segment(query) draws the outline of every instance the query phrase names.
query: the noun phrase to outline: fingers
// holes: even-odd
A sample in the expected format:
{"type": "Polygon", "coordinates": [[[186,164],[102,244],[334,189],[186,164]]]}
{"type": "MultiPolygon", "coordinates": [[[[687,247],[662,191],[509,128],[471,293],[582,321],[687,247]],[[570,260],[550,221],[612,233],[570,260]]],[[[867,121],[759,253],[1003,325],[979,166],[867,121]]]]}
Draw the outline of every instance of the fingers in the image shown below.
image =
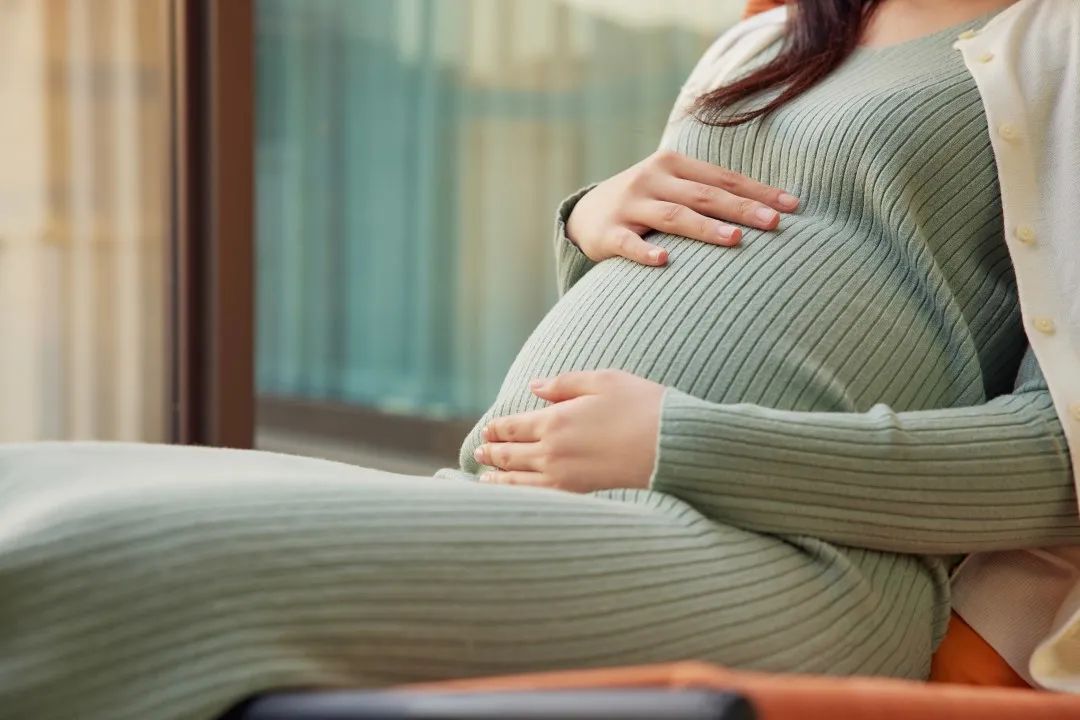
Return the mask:
{"type": "Polygon", "coordinates": [[[799,199],[781,189],[767,185],[711,163],[682,155],[677,155],[671,159],[673,174],[679,178],[724,190],[734,195],[761,203],[779,211],[788,212],[795,210],[799,205],[799,199]]]}
{"type": "Polygon", "coordinates": [[[646,241],[642,236],[648,229],[718,245],[732,247],[741,243],[742,231],[737,225],[772,231],[780,225],[782,212],[792,212],[798,208],[800,201],[782,189],[770,186],[724,168],[670,151],[659,151],[598,186],[579,200],[567,222],[567,230],[589,258],[596,262],[612,257],[621,257],[646,266],[665,266],[668,262],[667,250],[646,241]]]}
{"type": "Polygon", "coordinates": [[[741,240],[741,230],[729,224],[704,215],[678,202],[655,200],[649,201],[644,210],[650,226],[661,232],[728,247],[738,245],[741,240]]]}
{"type": "Polygon", "coordinates": [[[542,463],[542,451],[539,443],[492,443],[479,446],[474,452],[474,457],[478,463],[506,471],[521,471],[536,472],[540,471],[542,463]]]}
{"type": "Polygon", "coordinates": [[[530,388],[535,395],[550,402],[561,402],[585,395],[596,394],[601,391],[607,375],[614,371],[602,370],[600,371],[577,371],[564,373],[554,378],[533,380],[530,384],[530,388]]]}
{"type": "Polygon", "coordinates": [[[611,245],[610,253],[644,265],[657,266],[664,266],[668,260],[668,254],[666,249],[660,248],[645,241],[637,234],[625,227],[614,227],[610,232],[609,241],[611,245]]]}
{"type": "Polygon", "coordinates": [[[774,230],[779,224],[781,215],[777,210],[759,201],[747,198],[716,187],[693,181],[669,177],[665,182],[663,198],[687,207],[702,215],[764,230],[774,230]]]}
{"type": "Polygon", "coordinates": [[[498,418],[493,420],[484,427],[481,434],[486,442],[534,442],[539,440],[544,419],[547,414],[547,407],[540,410],[498,418]]]}

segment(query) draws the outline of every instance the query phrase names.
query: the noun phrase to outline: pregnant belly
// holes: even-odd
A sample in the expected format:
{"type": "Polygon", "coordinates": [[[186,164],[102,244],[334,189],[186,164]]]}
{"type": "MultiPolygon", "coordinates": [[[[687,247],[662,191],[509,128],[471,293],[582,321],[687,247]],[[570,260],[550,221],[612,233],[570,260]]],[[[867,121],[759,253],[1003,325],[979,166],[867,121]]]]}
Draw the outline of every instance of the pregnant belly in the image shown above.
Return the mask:
{"type": "Polygon", "coordinates": [[[728,249],[663,235],[650,239],[670,250],[671,262],[666,268],[645,267],[620,259],[605,261],[593,268],[556,304],[531,335],[510,368],[494,404],[477,424],[478,428],[492,418],[531,410],[544,405],[528,391],[528,381],[569,371],[608,368],[621,369],[717,403],[743,402],[794,410],[861,411],[880,401],[902,408],[914,387],[951,381],[940,375],[949,364],[938,355],[957,351],[955,342],[943,336],[915,282],[897,269],[897,261],[885,249],[838,244],[785,243],[781,234],[749,236],[741,249],[728,249]],[[884,382],[899,375],[910,380],[904,383],[884,382]]]}

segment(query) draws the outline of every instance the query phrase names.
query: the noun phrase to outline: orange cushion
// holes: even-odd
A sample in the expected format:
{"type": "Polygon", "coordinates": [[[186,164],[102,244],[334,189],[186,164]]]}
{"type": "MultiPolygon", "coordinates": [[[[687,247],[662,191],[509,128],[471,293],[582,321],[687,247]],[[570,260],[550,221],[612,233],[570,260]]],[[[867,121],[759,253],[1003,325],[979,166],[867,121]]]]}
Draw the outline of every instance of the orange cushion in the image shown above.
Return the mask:
{"type": "Polygon", "coordinates": [[[1031,688],[981,636],[960,617],[953,612],[946,636],[933,659],[930,682],[955,683],[968,685],[1031,688]]]}
{"type": "Polygon", "coordinates": [[[749,17],[755,14],[776,8],[785,4],[784,0],[749,0],[743,17],[749,17]]]}
{"type": "Polygon", "coordinates": [[[414,686],[410,689],[460,692],[479,691],[484,692],[538,690],[575,690],[597,688],[663,687],[670,688],[711,688],[740,692],[752,702],[760,720],[1014,720],[1075,720],[1080,717],[1080,697],[1066,694],[1035,692],[1010,688],[982,688],[875,678],[843,678],[739,672],[700,663],[681,663],[670,665],[561,672],[483,679],[464,680],[414,686]]]}

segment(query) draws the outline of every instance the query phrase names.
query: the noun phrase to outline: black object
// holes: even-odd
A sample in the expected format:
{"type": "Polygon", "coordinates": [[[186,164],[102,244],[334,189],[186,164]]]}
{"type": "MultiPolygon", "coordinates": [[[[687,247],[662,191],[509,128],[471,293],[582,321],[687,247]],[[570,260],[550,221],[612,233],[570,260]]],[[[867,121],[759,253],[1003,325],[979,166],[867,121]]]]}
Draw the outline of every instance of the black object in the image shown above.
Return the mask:
{"type": "Polygon", "coordinates": [[[499,718],[530,720],[604,719],[609,720],[755,720],[756,716],[749,702],[737,694],[704,690],[624,689],[597,690],[439,693],[414,691],[341,692],[295,693],[271,695],[255,699],[236,709],[222,720],[365,720],[376,718],[391,720],[484,720],[499,718]]]}

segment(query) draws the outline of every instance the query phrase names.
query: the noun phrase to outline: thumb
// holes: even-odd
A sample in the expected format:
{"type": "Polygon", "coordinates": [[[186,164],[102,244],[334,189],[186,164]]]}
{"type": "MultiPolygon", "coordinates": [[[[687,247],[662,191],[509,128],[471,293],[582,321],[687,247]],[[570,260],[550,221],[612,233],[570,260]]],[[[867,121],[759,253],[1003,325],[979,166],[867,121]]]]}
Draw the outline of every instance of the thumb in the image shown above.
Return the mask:
{"type": "Polygon", "coordinates": [[[533,380],[530,384],[530,388],[537,397],[552,402],[563,402],[583,395],[594,394],[598,393],[599,377],[599,371],[576,371],[562,374],[554,378],[533,380]]]}
{"type": "Polygon", "coordinates": [[[666,264],[668,260],[668,255],[667,251],[643,240],[641,236],[625,226],[612,229],[608,237],[608,243],[611,253],[616,256],[622,257],[642,265],[655,266],[661,266],[666,264]]]}

